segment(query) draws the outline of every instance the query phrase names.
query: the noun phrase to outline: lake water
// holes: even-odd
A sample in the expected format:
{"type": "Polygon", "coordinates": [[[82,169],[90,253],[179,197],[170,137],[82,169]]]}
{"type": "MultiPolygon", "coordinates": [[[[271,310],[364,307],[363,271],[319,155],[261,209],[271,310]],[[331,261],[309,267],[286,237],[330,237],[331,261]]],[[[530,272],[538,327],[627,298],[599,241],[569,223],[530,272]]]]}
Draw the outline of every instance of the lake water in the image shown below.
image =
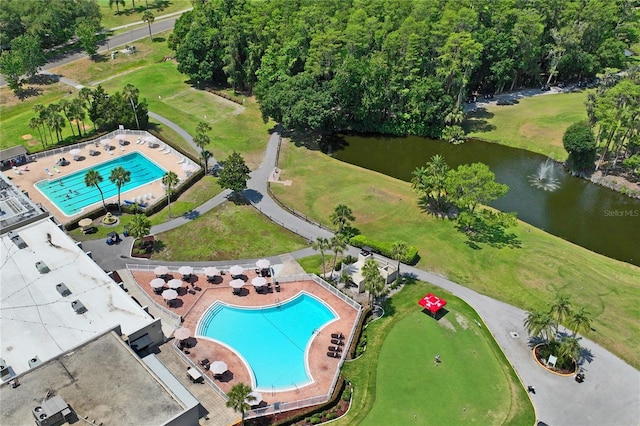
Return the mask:
{"type": "Polygon", "coordinates": [[[586,248],[613,258],[640,266],[640,200],[634,199],[566,173],[560,165],[549,161],[551,175],[557,185],[556,190],[546,190],[537,186],[536,177],[540,167],[548,160],[543,156],[527,151],[497,144],[473,140],[457,145],[417,137],[347,136],[335,136],[331,141],[333,156],[342,161],[380,172],[410,182],[412,171],[428,162],[433,155],[441,154],[452,168],[465,163],[481,162],[487,164],[495,174],[497,181],[508,185],[510,189],[506,196],[490,204],[501,211],[517,212],[518,218],[534,226],[586,248]]]}

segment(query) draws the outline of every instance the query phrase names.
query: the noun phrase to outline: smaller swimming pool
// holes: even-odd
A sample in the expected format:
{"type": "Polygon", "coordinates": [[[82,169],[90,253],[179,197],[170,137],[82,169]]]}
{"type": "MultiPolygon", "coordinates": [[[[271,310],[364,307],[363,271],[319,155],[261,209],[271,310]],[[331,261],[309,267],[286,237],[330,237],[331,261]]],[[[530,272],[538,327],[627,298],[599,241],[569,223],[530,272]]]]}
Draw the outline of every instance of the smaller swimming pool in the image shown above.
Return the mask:
{"type": "Polygon", "coordinates": [[[140,152],[135,151],[112,159],[108,161],[77,171],[68,175],[61,174],[58,178],[38,182],[34,186],[66,216],[72,216],[82,212],[84,208],[101,201],[100,192],[94,187],[86,187],[84,180],[85,175],[88,170],[94,169],[102,176],[103,180],[99,185],[106,200],[117,195],[117,186],[109,180],[111,170],[121,166],[130,173],[130,181],[124,184],[121,189],[121,197],[125,199],[122,195],[126,192],[132,190],[161,178],[167,172],[140,152]]]}
{"type": "Polygon", "coordinates": [[[216,302],[207,309],[199,321],[195,337],[203,337],[212,339],[222,343],[234,350],[248,365],[255,379],[255,388],[261,391],[280,391],[305,386],[313,381],[307,367],[307,350],[315,331],[319,330],[337,318],[336,314],[322,301],[307,293],[301,292],[297,296],[278,306],[262,308],[250,308],[230,306],[222,302],[216,302]]]}

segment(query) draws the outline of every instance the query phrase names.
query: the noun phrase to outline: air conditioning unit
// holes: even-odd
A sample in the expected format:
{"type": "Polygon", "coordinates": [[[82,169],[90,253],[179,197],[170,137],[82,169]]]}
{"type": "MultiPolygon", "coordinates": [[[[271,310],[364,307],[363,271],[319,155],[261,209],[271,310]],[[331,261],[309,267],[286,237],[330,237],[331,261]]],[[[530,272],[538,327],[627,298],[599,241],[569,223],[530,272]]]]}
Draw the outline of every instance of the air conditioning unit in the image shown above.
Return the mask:
{"type": "Polygon", "coordinates": [[[50,270],[46,264],[42,261],[38,261],[35,265],[38,271],[42,274],[44,274],[50,272],[50,270]]]}
{"type": "Polygon", "coordinates": [[[72,307],[76,313],[77,314],[82,314],[86,312],[87,312],[87,308],[78,300],[76,300],[71,303],[72,305],[72,307]]]}
{"type": "Polygon", "coordinates": [[[68,287],[63,283],[60,283],[56,285],[56,289],[60,294],[61,296],[65,297],[71,295],[72,293],[68,287]]]}
{"type": "Polygon", "coordinates": [[[23,249],[27,247],[29,247],[28,246],[24,240],[22,239],[18,233],[14,231],[10,231],[8,234],[9,238],[11,239],[13,243],[17,245],[19,249],[23,249]]]}
{"type": "Polygon", "coordinates": [[[32,368],[37,366],[41,364],[43,362],[39,359],[40,358],[36,356],[28,360],[29,367],[32,368]]]}
{"type": "Polygon", "coordinates": [[[72,412],[68,405],[61,397],[57,395],[44,401],[33,409],[32,412],[35,418],[36,424],[39,426],[52,426],[66,422],[71,416],[72,412]]]}

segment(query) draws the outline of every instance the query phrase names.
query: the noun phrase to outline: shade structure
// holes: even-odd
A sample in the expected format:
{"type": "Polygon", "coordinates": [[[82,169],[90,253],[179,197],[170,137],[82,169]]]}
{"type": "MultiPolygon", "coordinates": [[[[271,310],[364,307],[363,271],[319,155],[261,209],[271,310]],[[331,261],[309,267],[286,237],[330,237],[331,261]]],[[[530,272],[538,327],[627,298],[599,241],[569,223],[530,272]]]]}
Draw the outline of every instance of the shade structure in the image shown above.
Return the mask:
{"type": "Polygon", "coordinates": [[[170,279],[167,284],[170,288],[175,289],[182,287],[182,281],[178,279],[170,279]]]}
{"type": "Polygon", "coordinates": [[[261,259],[256,262],[256,267],[260,269],[266,269],[270,267],[270,263],[269,260],[265,259],[261,259]]]}
{"type": "Polygon", "coordinates": [[[246,398],[245,402],[252,406],[259,405],[263,400],[262,394],[261,393],[256,391],[253,391],[249,393],[249,397],[253,397],[255,399],[246,398]]]}
{"type": "Polygon", "coordinates": [[[441,309],[445,306],[447,302],[443,299],[436,296],[431,293],[429,293],[417,302],[418,304],[428,310],[433,314],[437,313],[441,309]]]}
{"type": "Polygon", "coordinates": [[[174,333],[174,337],[178,340],[184,340],[190,337],[191,333],[190,329],[183,327],[179,327],[181,328],[176,329],[174,333]]]}
{"type": "Polygon", "coordinates": [[[210,364],[210,371],[215,375],[217,375],[225,373],[228,369],[228,367],[226,363],[222,361],[215,361],[210,364]]]}
{"type": "Polygon", "coordinates": [[[261,287],[265,285],[267,281],[266,280],[264,277],[256,277],[252,279],[252,284],[256,287],[261,287]]]}
{"type": "Polygon", "coordinates": [[[82,149],[76,148],[72,149],[69,152],[71,155],[76,156],[80,154],[81,150],[82,149]]]}
{"type": "Polygon", "coordinates": [[[164,287],[165,283],[164,279],[160,278],[156,278],[152,280],[151,279],[150,286],[153,288],[160,288],[164,287]]]}
{"type": "Polygon", "coordinates": [[[229,270],[229,271],[232,276],[236,276],[240,275],[244,272],[244,268],[238,265],[233,265],[229,270]]]}
{"type": "Polygon", "coordinates": [[[93,222],[92,221],[90,218],[83,218],[85,219],[81,219],[78,223],[79,226],[84,227],[91,226],[93,222]]]}
{"type": "Polygon", "coordinates": [[[243,287],[244,283],[244,281],[240,279],[235,279],[230,282],[230,286],[237,289],[243,287]]]}
{"type": "Polygon", "coordinates": [[[168,290],[163,291],[162,296],[165,300],[173,300],[177,298],[178,296],[178,292],[172,289],[168,289],[168,290]]]}
{"type": "Polygon", "coordinates": [[[155,275],[159,276],[166,275],[170,272],[169,271],[168,267],[164,266],[159,266],[154,269],[154,271],[155,275]]]}
{"type": "Polygon", "coordinates": [[[218,268],[214,267],[205,267],[204,269],[203,267],[203,272],[206,276],[211,277],[218,275],[219,275],[220,272],[219,272],[218,268]]]}
{"type": "Polygon", "coordinates": [[[183,266],[179,268],[178,272],[183,275],[191,275],[193,272],[193,268],[189,266],[183,266]]]}

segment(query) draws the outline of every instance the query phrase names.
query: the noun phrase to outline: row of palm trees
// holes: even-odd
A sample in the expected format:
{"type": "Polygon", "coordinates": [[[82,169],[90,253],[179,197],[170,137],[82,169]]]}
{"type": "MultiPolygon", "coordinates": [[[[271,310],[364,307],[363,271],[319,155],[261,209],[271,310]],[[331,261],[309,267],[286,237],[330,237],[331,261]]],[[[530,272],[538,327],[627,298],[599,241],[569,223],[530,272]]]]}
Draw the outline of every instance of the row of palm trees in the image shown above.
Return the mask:
{"type": "Polygon", "coordinates": [[[44,149],[49,144],[54,144],[54,132],[58,143],[62,142],[62,129],[66,127],[65,118],[69,125],[74,137],[76,136],[73,125],[74,120],[78,131],[78,136],[82,137],[82,130],[84,127],[84,120],[86,119],[85,102],[81,97],[70,99],[62,98],[59,103],[53,103],[46,106],[46,107],[41,104],[36,104],[33,109],[38,115],[30,119],[28,125],[32,129],[36,129],[44,149]]]}

